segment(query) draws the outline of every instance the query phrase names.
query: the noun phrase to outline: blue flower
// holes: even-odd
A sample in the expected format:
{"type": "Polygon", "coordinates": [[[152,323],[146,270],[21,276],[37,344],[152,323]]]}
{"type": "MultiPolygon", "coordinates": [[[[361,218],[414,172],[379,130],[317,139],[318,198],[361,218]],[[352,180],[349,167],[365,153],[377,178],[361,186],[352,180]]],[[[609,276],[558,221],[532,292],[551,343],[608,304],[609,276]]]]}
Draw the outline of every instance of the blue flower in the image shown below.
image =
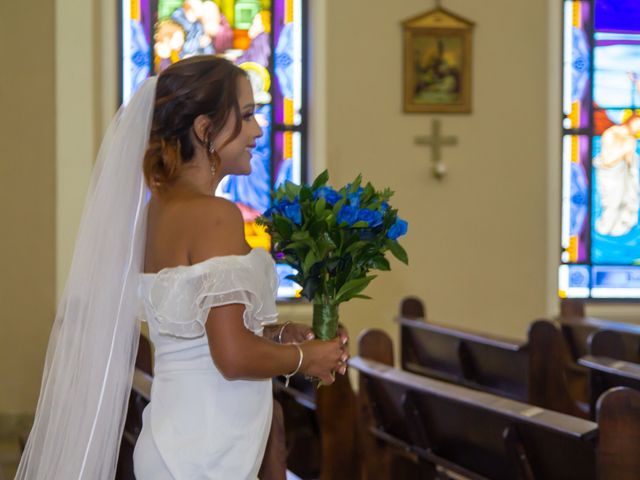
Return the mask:
{"type": "Polygon", "coordinates": [[[399,237],[406,234],[408,229],[408,223],[404,220],[398,218],[394,224],[390,227],[387,233],[387,237],[393,240],[395,240],[399,237]]]}
{"type": "Polygon", "coordinates": [[[269,208],[261,215],[264,217],[269,220],[273,220],[272,219],[274,213],[278,213],[278,209],[274,206],[273,206],[269,208]]]}
{"type": "Polygon", "coordinates": [[[383,213],[387,211],[389,207],[389,205],[386,201],[382,201],[384,202],[381,202],[380,209],[383,213]]]}
{"type": "Polygon", "coordinates": [[[349,201],[350,205],[354,207],[359,208],[360,204],[361,195],[364,189],[360,186],[356,192],[352,192],[347,194],[347,198],[349,201]]]}
{"type": "Polygon", "coordinates": [[[342,197],[340,194],[330,187],[324,186],[316,190],[313,194],[314,200],[316,200],[319,198],[323,198],[331,205],[333,205],[339,201],[342,197]]]}
{"type": "Polygon", "coordinates": [[[345,223],[350,226],[354,224],[357,220],[358,216],[358,209],[351,206],[345,205],[340,208],[337,217],[337,221],[338,225],[345,223]]]}
{"type": "Polygon", "coordinates": [[[367,222],[369,227],[376,227],[382,223],[382,212],[376,211],[369,209],[360,209],[358,212],[358,221],[362,221],[367,222]]]}
{"type": "Polygon", "coordinates": [[[288,202],[287,204],[283,206],[281,210],[285,217],[286,217],[293,221],[296,225],[301,225],[302,221],[302,217],[301,208],[298,203],[292,203],[288,202]]]}

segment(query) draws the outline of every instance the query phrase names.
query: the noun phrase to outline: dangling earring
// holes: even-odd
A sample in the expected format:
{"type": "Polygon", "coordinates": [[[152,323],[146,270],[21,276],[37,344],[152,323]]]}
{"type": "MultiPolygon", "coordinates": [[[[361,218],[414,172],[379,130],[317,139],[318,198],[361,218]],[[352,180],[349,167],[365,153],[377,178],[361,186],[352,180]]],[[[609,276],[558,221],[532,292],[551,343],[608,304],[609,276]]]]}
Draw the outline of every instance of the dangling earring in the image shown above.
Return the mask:
{"type": "MultiPolygon", "coordinates": [[[[214,146],[212,142],[208,142],[208,151],[210,156],[213,156],[215,152],[215,150],[214,146]]],[[[210,165],[211,175],[214,176],[216,171],[216,170],[214,161],[211,161],[211,167],[210,165]]]]}

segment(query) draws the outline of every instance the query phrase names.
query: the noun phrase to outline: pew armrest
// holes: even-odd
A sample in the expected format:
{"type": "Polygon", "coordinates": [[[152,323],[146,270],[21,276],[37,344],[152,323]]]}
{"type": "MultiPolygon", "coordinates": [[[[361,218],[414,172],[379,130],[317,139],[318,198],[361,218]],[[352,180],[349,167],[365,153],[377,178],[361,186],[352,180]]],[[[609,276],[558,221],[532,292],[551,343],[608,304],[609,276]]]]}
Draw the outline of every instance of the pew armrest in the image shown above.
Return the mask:
{"type": "Polygon", "coordinates": [[[599,371],[618,376],[634,380],[640,380],[640,364],[633,363],[605,357],[587,355],[582,357],[578,361],[579,364],[589,369],[599,371]]]}

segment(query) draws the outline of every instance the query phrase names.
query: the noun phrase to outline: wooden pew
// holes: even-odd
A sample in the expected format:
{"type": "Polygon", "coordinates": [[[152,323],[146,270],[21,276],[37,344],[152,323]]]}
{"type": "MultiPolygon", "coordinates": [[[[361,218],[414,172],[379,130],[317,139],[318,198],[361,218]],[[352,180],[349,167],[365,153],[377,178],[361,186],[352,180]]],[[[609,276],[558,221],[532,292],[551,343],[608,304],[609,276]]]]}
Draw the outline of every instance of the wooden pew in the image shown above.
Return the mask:
{"type": "Polygon", "coordinates": [[[303,479],[311,478],[323,480],[356,479],[358,464],[356,438],[356,398],[347,375],[336,375],[336,381],[331,386],[318,388],[301,374],[291,378],[290,385],[286,388],[280,378],[274,378],[274,398],[282,404],[287,450],[287,468],[303,479]]]}
{"type": "Polygon", "coordinates": [[[570,353],[576,361],[581,357],[589,354],[590,337],[597,332],[605,330],[615,332],[619,335],[622,341],[622,351],[617,353],[611,352],[609,356],[623,360],[636,363],[640,363],[640,325],[631,324],[611,321],[589,317],[580,317],[571,316],[567,317],[560,317],[556,320],[560,323],[563,335],[569,347],[570,353]]]}
{"type": "MultiPolygon", "coordinates": [[[[604,439],[597,445],[598,424],[588,421],[486,393],[401,371],[379,362],[358,357],[350,361],[350,366],[360,371],[359,405],[363,409],[361,419],[361,435],[371,441],[363,443],[363,479],[436,478],[437,472],[448,471],[473,479],[607,479],[632,479],[638,470],[637,449],[640,445],[640,420],[637,407],[640,394],[629,390],[610,392],[600,400],[600,423],[604,439]],[[414,477],[401,477],[395,469],[395,459],[400,457],[415,463],[414,477]],[[621,417],[626,419],[632,442],[625,444],[610,431],[622,422],[621,417]]],[[[388,359],[390,341],[378,330],[361,335],[361,354],[379,356],[385,363],[388,359]]]]}
{"type": "Polygon", "coordinates": [[[579,359],[579,363],[589,369],[590,414],[594,419],[597,411],[597,401],[604,392],[615,387],[628,387],[640,391],[640,364],[633,363],[602,356],[587,355],[579,359]]]}
{"type": "MultiPolygon", "coordinates": [[[[554,323],[546,320],[537,320],[530,325],[527,342],[484,335],[419,320],[398,317],[396,320],[400,327],[401,349],[401,367],[407,371],[522,401],[569,414],[586,417],[588,412],[574,398],[566,378],[566,369],[570,360],[559,329],[554,323]]],[[[586,403],[586,393],[583,397],[586,403]]]]}

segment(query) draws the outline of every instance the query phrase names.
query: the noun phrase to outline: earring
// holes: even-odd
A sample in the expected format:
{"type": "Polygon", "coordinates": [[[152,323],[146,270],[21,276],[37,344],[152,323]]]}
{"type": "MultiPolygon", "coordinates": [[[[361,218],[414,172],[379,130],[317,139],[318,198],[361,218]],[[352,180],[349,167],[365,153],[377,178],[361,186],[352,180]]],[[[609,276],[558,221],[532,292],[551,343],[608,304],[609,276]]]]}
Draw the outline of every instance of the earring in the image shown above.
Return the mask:
{"type": "MultiPolygon", "coordinates": [[[[215,152],[215,148],[212,142],[210,140],[208,143],[208,151],[210,156],[212,156],[215,152]]],[[[211,163],[210,167],[211,175],[214,176],[216,172],[215,164],[215,160],[210,159],[211,163]]]]}

